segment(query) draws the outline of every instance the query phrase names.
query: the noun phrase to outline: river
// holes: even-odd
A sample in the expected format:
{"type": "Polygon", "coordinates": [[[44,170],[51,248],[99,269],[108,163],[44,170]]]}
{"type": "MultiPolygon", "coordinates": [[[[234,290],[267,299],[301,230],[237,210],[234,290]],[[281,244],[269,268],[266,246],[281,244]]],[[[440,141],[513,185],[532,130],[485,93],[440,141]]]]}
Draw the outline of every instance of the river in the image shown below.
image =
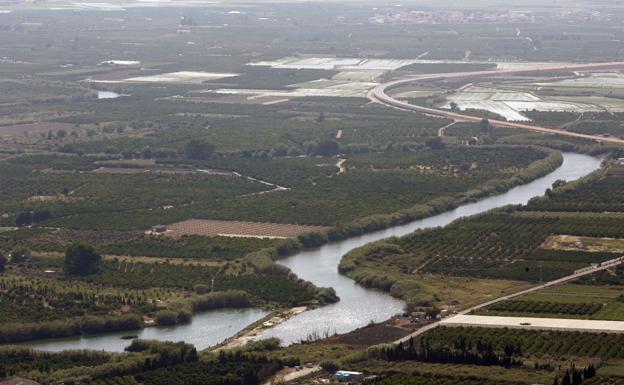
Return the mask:
{"type": "MultiPolygon", "coordinates": [[[[447,212],[403,225],[329,244],[315,250],[302,252],[280,261],[300,277],[318,286],[333,287],[341,300],[337,303],[301,313],[265,332],[260,338],[279,337],[285,345],[297,342],[310,336],[347,332],[366,325],[372,321],[377,322],[383,321],[401,312],[404,306],[403,302],[377,290],[363,288],[350,279],[338,274],[337,267],[342,256],[353,249],[375,241],[394,236],[402,236],[419,229],[446,225],[459,218],[476,214],[495,208],[511,204],[525,204],[533,197],[542,195],[558,179],[570,181],[580,178],[599,168],[600,160],[589,156],[565,152],[562,166],[553,172],[528,184],[516,187],[502,194],[464,205],[447,212]]],[[[129,332],[57,340],[35,341],[26,344],[37,349],[52,351],[87,348],[110,351],[120,351],[130,342],[119,339],[122,335],[137,334],[142,338],[179,341],[183,340],[193,344],[199,349],[207,348],[235,334],[249,324],[263,317],[267,313],[258,309],[227,310],[211,311],[195,315],[191,324],[165,328],[156,327],[143,329],[137,333],[129,332]]]]}

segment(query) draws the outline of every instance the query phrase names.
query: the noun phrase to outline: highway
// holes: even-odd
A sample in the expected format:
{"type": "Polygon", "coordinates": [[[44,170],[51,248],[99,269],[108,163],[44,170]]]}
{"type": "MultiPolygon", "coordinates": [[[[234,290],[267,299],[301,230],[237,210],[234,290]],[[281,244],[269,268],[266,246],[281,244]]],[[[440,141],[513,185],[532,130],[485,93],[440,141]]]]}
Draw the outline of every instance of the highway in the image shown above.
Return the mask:
{"type": "MultiPolygon", "coordinates": [[[[450,79],[470,79],[482,77],[528,73],[566,70],[570,71],[615,69],[624,68],[624,62],[606,62],[602,63],[570,64],[561,64],[552,66],[516,69],[467,72],[422,75],[393,81],[379,85],[372,90],[368,96],[371,100],[396,108],[449,118],[455,121],[476,122],[481,121],[482,118],[451,111],[415,105],[395,99],[386,92],[390,90],[413,82],[436,81],[450,79]]],[[[560,129],[539,126],[523,123],[517,123],[492,119],[488,121],[494,126],[515,128],[592,140],[607,143],[624,144],[624,139],[571,132],[560,129]]]]}
{"type": "MultiPolygon", "coordinates": [[[[456,315],[461,316],[466,315],[472,312],[492,305],[501,302],[523,295],[531,293],[548,287],[565,283],[572,280],[616,266],[624,262],[624,257],[621,257],[602,262],[601,264],[578,270],[570,275],[547,282],[518,292],[497,298],[493,300],[482,303],[463,310],[456,315]]],[[[454,316],[451,316],[441,320],[431,323],[394,342],[397,343],[407,341],[411,338],[415,337],[439,326],[444,322],[441,321],[448,321],[452,320],[454,316]]]]}

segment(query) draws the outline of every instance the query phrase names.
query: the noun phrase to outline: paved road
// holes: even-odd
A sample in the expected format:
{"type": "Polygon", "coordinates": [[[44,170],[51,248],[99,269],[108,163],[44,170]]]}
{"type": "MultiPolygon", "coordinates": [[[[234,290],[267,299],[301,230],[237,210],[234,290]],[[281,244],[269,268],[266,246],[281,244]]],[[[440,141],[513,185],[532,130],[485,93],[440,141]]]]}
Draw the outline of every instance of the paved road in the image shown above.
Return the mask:
{"type": "MultiPolygon", "coordinates": [[[[458,315],[465,315],[475,311],[509,299],[540,290],[544,288],[560,284],[600,271],[616,266],[624,262],[624,257],[620,257],[602,263],[596,266],[592,266],[578,270],[574,273],[570,275],[524,290],[473,306],[458,313],[458,315]]],[[[402,338],[396,341],[396,343],[406,341],[414,337],[422,334],[440,325],[441,321],[436,321],[436,322],[429,324],[402,338]]],[[[447,320],[453,318],[448,316],[447,320]]]]}
{"type": "MultiPolygon", "coordinates": [[[[563,70],[575,71],[576,70],[607,69],[624,68],[624,62],[607,62],[603,63],[573,64],[562,64],[545,67],[526,68],[520,69],[498,70],[423,75],[394,81],[377,86],[368,95],[370,99],[392,107],[444,117],[458,121],[476,122],[482,118],[455,112],[420,106],[397,100],[387,94],[389,90],[417,81],[430,81],[457,78],[468,79],[482,77],[537,72],[543,72],[563,70]]],[[[489,120],[490,124],[501,127],[515,128],[580,138],[611,143],[624,144],[624,139],[571,132],[559,129],[543,127],[524,123],[517,123],[499,120],[489,120]]]]}

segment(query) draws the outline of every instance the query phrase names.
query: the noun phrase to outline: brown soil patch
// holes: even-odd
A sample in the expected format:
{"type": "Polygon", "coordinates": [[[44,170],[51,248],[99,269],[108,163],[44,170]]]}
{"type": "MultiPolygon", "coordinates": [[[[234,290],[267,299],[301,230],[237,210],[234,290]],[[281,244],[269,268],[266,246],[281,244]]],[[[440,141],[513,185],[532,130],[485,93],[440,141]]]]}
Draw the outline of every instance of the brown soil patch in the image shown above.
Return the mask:
{"type": "Polygon", "coordinates": [[[99,165],[106,166],[108,165],[121,166],[144,167],[155,166],[157,162],[153,159],[122,159],[120,160],[116,160],[98,161],[94,162],[99,165]]]}
{"type": "Polygon", "coordinates": [[[102,174],[122,174],[126,175],[137,174],[145,172],[147,170],[140,168],[131,168],[111,167],[101,167],[97,169],[92,171],[93,173],[102,174]]]}
{"type": "Polygon", "coordinates": [[[193,103],[198,104],[209,104],[213,103],[230,104],[237,104],[254,105],[275,102],[285,98],[283,97],[272,96],[252,97],[256,95],[237,94],[233,95],[226,94],[204,93],[199,96],[175,96],[159,98],[158,100],[193,103]]]}
{"type": "Polygon", "coordinates": [[[79,173],[83,171],[73,170],[58,169],[49,168],[47,169],[42,170],[42,172],[52,174],[64,174],[79,173]]]}
{"type": "Polygon", "coordinates": [[[154,70],[144,70],[144,71],[134,68],[122,68],[120,69],[114,69],[110,71],[101,72],[90,76],[90,79],[96,81],[121,81],[130,77],[141,76],[145,76],[147,75],[158,72],[154,70]]]}
{"type": "Polygon", "coordinates": [[[600,252],[606,252],[615,253],[624,252],[624,239],[604,238],[598,238],[577,236],[565,235],[554,235],[547,238],[540,247],[544,249],[564,250],[573,251],[600,252]]]}
{"type": "Polygon", "coordinates": [[[215,113],[196,113],[186,112],[183,112],[179,113],[174,113],[170,115],[175,116],[179,116],[189,118],[195,118],[199,117],[210,118],[234,118],[247,117],[248,115],[223,114],[215,113]]]}
{"type": "Polygon", "coordinates": [[[83,199],[79,197],[68,196],[60,194],[55,195],[38,195],[32,196],[26,199],[27,202],[51,202],[55,201],[62,202],[75,202],[83,199]]]}
{"type": "Polygon", "coordinates": [[[221,236],[244,237],[285,238],[291,238],[309,232],[318,232],[326,229],[325,227],[270,223],[250,222],[192,219],[168,225],[166,235],[174,237],[179,237],[185,235],[221,236]]]}
{"type": "Polygon", "coordinates": [[[156,264],[158,263],[176,265],[198,265],[216,267],[224,266],[225,262],[202,259],[169,258],[142,256],[130,256],[108,255],[104,255],[102,259],[109,260],[117,260],[123,263],[135,263],[156,264]]]}
{"type": "Polygon", "coordinates": [[[331,337],[323,341],[326,343],[334,343],[345,344],[354,346],[367,347],[373,345],[393,342],[409,334],[414,330],[402,328],[388,324],[391,322],[385,322],[387,323],[375,324],[366,326],[343,335],[331,337]]]}

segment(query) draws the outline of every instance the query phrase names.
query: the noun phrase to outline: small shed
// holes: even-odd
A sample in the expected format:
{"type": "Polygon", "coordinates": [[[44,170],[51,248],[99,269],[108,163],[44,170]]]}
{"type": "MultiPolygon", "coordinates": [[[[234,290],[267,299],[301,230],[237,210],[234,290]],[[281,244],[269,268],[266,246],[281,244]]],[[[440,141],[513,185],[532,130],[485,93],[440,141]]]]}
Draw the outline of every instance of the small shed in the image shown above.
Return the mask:
{"type": "Polygon", "coordinates": [[[151,231],[154,233],[163,233],[167,231],[167,226],[165,225],[159,225],[161,224],[153,226],[152,225],[151,231]]]}

